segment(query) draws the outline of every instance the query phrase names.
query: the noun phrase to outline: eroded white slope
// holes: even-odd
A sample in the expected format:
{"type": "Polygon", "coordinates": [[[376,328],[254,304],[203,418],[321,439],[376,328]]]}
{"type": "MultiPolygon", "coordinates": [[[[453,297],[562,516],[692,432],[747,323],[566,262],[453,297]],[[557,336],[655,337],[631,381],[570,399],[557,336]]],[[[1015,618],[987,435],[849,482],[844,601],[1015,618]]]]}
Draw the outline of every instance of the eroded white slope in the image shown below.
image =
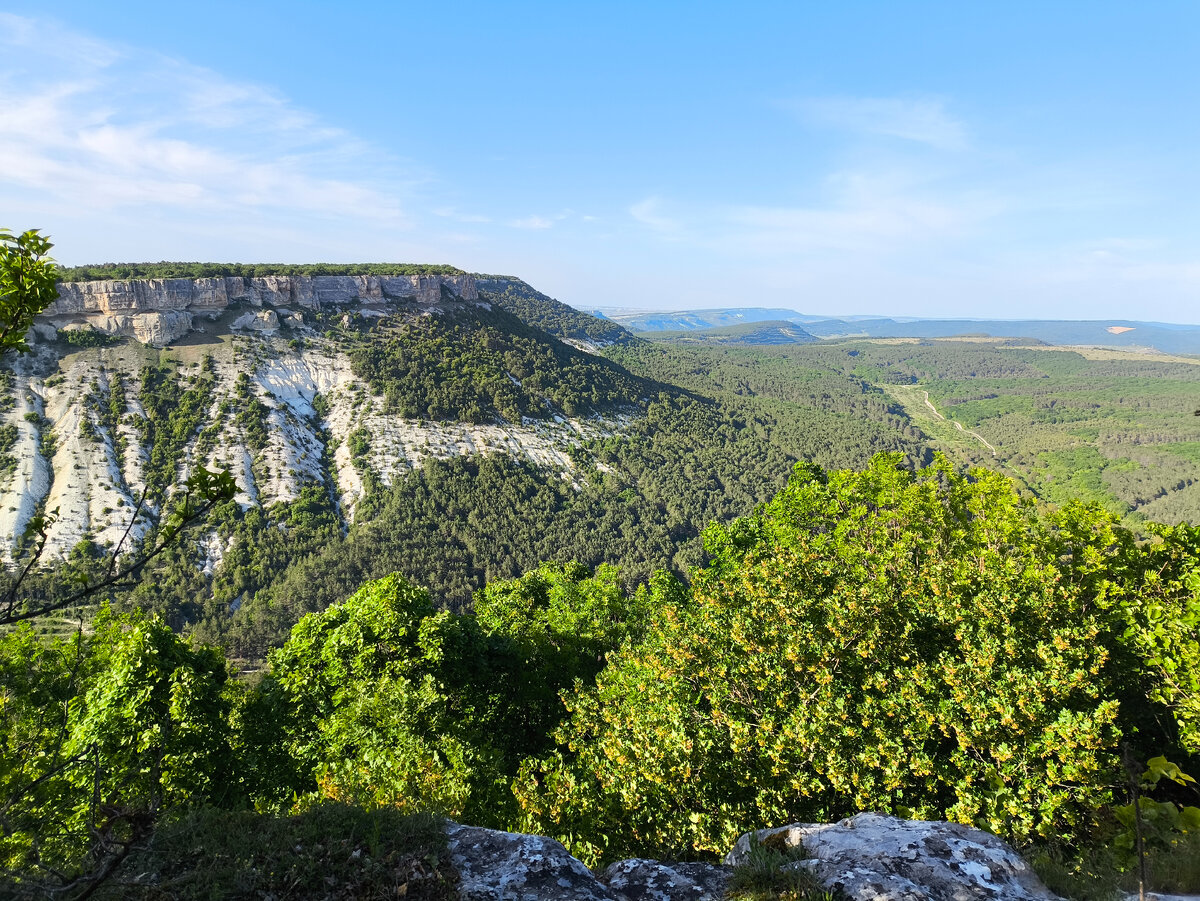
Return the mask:
{"type": "MultiPolygon", "coordinates": [[[[353,374],[348,356],[332,342],[307,329],[300,347],[274,333],[242,334],[163,352],[179,363],[178,373],[186,382],[199,374],[202,359],[211,357],[215,383],[199,427],[176,458],[175,491],[185,482],[196,463],[229,471],[236,481],[241,507],[272,505],[297,498],[305,485],[331,487],[339,501],[343,518],[349,522],[363,493],[364,474],[369,471],[385,487],[431,457],[442,459],[460,455],[503,453],[576,481],[569,448],[584,439],[620,433],[629,418],[554,419],[480,425],[409,420],[386,412],[384,400],[353,374]],[[266,406],[267,442],[262,448],[252,448],[232,406],[240,374],[247,374],[253,393],[266,406]],[[367,434],[368,452],[354,460],[347,439],[358,430],[367,434]]],[[[16,472],[0,483],[0,534],[8,537],[2,549],[6,559],[29,520],[39,509],[59,509],[46,550],[47,559],[66,556],[84,537],[110,546],[120,540],[143,489],[149,457],[136,422],[146,415],[138,400],[141,366],[159,363],[159,351],[132,345],[73,352],[55,363],[44,346],[32,360],[17,362],[11,388],[14,405],[2,418],[18,427],[16,472]],[[125,403],[119,419],[98,415],[118,378],[124,387],[125,403]],[[51,460],[40,452],[41,423],[47,423],[56,446],[51,460]]],[[[217,566],[226,549],[214,534],[202,540],[209,572],[217,566]]],[[[132,537],[140,540],[149,523],[138,523],[132,537]]]]}

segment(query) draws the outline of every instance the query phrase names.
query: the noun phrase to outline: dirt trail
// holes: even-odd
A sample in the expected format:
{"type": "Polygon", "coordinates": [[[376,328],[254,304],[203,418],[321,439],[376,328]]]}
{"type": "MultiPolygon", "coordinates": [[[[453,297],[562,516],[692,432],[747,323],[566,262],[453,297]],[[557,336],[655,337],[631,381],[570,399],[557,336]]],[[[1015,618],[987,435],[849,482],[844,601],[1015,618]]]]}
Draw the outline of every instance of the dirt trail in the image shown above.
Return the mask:
{"type": "Polygon", "coordinates": [[[926,405],[939,420],[950,421],[959,431],[972,436],[979,441],[992,452],[993,456],[997,457],[998,453],[994,446],[992,445],[977,432],[971,430],[965,429],[961,423],[951,420],[946,420],[945,416],[936,410],[936,408],[930,400],[928,391],[923,391],[924,401],[926,405]]]}

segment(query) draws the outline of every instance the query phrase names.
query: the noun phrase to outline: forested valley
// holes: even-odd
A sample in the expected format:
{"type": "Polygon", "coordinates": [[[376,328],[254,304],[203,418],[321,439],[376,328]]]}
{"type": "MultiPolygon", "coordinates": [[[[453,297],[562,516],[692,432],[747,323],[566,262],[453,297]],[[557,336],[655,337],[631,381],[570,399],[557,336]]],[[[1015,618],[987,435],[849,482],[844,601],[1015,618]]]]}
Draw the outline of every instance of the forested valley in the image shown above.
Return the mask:
{"type": "MultiPolygon", "coordinates": [[[[556,836],[589,865],[631,856],[706,859],[751,827],[836,819],[866,809],[973,824],[1014,842],[1061,893],[1108,898],[1132,863],[1130,769],[1147,782],[1138,811],[1153,821],[1156,861],[1196,853],[1200,811],[1185,773],[1200,771],[1200,549],[1196,361],[974,338],[728,347],[641,340],[502,277],[479,277],[484,305],[431,315],[364,316],[350,308],[311,315],[290,334],[198,336],[163,350],[61,339],[45,382],[77,378],[85,411],[69,436],[33,419],[45,458],[69,438],[121,461],[137,443],[153,521],[140,540],[162,553],[81,605],[0,630],[3,744],[0,854],[15,890],[106,897],[208,897],[233,876],[189,870],[194,854],[258,876],[245,897],[280,891],[265,844],[219,844],[222,833],[273,835],[283,821],[412,834],[421,861],[437,857],[435,816],[556,836]],[[181,507],[181,460],[203,467],[233,435],[245,449],[242,482],[213,491],[201,517],[181,507]],[[539,458],[476,442],[468,452],[438,452],[429,442],[459,424],[549,436],[539,458]],[[341,353],[348,373],[337,387],[284,396],[279,376],[341,353]],[[412,422],[417,451],[396,452],[384,424],[412,422]],[[279,452],[282,432],[307,456],[279,452]]],[[[113,546],[87,537],[51,566],[9,570],[10,610],[54,606],[114,570],[113,546]]],[[[37,556],[40,519],[15,551],[14,564],[37,556]]],[[[1198,876],[1163,865],[1160,886],[1187,885],[1198,876]]],[[[181,268],[126,275],[207,275],[190,263],[181,268]]],[[[15,457],[17,436],[0,431],[0,452],[15,457]]],[[[19,366],[4,387],[14,417],[19,366]]],[[[293,886],[316,876],[289,870],[293,886]]]]}

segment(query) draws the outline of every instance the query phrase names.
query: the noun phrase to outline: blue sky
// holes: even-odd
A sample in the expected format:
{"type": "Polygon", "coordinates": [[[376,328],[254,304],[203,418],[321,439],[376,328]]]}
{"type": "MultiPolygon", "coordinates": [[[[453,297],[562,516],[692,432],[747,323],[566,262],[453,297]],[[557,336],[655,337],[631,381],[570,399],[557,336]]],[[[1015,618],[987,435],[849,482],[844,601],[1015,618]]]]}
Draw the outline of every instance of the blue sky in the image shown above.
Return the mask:
{"type": "Polygon", "coordinates": [[[140,260],[448,262],[473,271],[510,273],[577,307],[782,306],[815,313],[1200,321],[1200,9],[1196,2],[918,3],[347,3],[38,2],[8,0],[0,21],[0,226],[44,229],[63,264],[140,260]]]}

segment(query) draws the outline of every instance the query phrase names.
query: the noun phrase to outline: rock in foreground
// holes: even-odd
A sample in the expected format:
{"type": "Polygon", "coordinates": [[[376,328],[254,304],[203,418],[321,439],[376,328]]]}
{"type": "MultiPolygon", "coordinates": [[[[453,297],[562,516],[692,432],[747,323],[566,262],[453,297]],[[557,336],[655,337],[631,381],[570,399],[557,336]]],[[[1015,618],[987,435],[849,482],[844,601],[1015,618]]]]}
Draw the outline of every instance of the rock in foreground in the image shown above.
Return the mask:
{"type": "Polygon", "coordinates": [[[781,851],[803,847],[809,858],[788,865],[812,870],[828,890],[853,901],[978,901],[997,898],[1012,901],[1057,901],[1012,847],[991,834],[956,824],[905,820],[874,814],[861,814],[834,824],[797,824],[742,835],[722,866],[702,863],[667,863],[638,859],[619,861],[597,876],[553,839],[452,824],[448,829],[450,854],[460,877],[459,893],[463,901],[721,901],[733,867],[746,862],[753,840],[781,851]]]}
{"type": "Polygon", "coordinates": [[[619,901],[596,878],[586,866],[570,855],[560,843],[550,838],[451,824],[447,830],[451,860],[459,875],[459,896],[464,901],[603,901],[619,901]]]}
{"type": "Polygon", "coordinates": [[[984,831],[946,822],[911,821],[875,814],[860,814],[833,824],[796,824],[743,835],[726,858],[726,863],[735,866],[748,858],[752,835],[759,844],[783,850],[802,846],[813,861],[803,860],[791,865],[811,868],[825,887],[856,901],[975,901],[979,899],[1005,899],[1009,901],[1049,901],[1057,898],[1043,885],[1026,862],[1006,842],[984,831]]]}

